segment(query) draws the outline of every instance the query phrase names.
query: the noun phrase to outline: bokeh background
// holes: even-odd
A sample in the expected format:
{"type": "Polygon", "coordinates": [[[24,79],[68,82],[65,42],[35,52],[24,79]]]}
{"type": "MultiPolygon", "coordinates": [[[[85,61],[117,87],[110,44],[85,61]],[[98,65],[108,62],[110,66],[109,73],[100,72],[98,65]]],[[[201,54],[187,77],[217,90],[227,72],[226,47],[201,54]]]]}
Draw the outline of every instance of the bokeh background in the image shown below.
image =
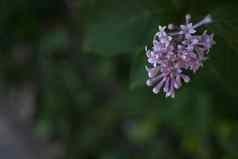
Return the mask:
{"type": "Polygon", "coordinates": [[[238,61],[238,0],[232,0],[38,0],[0,0],[0,158],[7,159],[169,159],[238,159],[238,61]],[[146,58],[144,52],[145,45],[151,45],[153,36],[157,31],[158,25],[165,25],[171,22],[177,24],[184,22],[185,13],[190,13],[194,21],[198,21],[209,13],[214,17],[214,23],[206,27],[211,32],[215,33],[216,44],[209,54],[209,59],[204,66],[196,75],[192,75],[192,80],[177,91],[175,99],[165,98],[162,94],[154,95],[149,88],[145,86],[146,74],[144,67],[146,63],[146,58]]]}

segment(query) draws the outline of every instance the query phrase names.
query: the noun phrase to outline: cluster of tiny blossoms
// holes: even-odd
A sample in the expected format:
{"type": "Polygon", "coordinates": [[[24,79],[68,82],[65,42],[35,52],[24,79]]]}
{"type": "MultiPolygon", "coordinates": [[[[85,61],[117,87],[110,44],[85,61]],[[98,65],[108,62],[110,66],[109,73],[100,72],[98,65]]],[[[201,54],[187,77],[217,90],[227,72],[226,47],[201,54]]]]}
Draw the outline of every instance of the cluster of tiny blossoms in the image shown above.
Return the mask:
{"type": "Polygon", "coordinates": [[[174,97],[176,89],[180,88],[183,82],[190,82],[190,77],[186,73],[187,70],[190,70],[195,73],[203,64],[207,57],[209,50],[215,43],[213,39],[214,34],[209,34],[205,31],[199,35],[196,29],[201,26],[212,22],[211,16],[209,15],[199,22],[194,25],[191,22],[191,16],[186,14],[186,23],[178,27],[170,23],[168,26],[159,26],[159,32],[156,33],[153,40],[153,45],[151,49],[145,48],[146,52],[147,60],[149,64],[146,68],[149,78],[145,83],[149,86],[153,86],[153,92],[156,94],[163,90],[166,97],[174,97]]]}

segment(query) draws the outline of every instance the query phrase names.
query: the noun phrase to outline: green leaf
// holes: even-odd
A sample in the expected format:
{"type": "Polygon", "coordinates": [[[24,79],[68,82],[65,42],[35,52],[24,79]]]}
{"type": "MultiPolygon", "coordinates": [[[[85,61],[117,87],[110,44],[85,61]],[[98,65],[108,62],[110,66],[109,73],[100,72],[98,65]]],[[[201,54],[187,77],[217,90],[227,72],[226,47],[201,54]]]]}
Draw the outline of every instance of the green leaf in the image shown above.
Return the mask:
{"type": "Polygon", "coordinates": [[[223,85],[225,89],[230,95],[235,96],[237,95],[236,91],[238,88],[237,79],[238,81],[237,69],[238,65],[237,63],[238,53],[237,49],[238,43],[237,35],[238,37],[238,30],[237,26],[238,24],[238,20],[236,16],[235,16],[237,11],[236,10],[234,6],[238,6],[237,4],[232,4],[234,5],[221,6],[216,9],[211,13],[214,17],[214,24],[212,25],[210,30],[215,33],[215,35],[216,45],[211,49],[210,54],[210,61],[207,61],[212,63],[211,72],[214,76],[215,79],[219,81],[223,85]]]}
{"type": "Polygon", "coordinates": [[[67,48],[68,44],[69,44],[69,40],[67,32],[63,30],[58,30],[56,31],[47,33],[45,36],[44,35],[40,42],[40,47],[42,51],[53,52],[51,51],[59,50],[67,48]]]}
{"type": "Polygon", "coordinates": [[[132,89],[132,90],[136,88],[137,87],[143,86],[144,85],[145,87],[145,83],[147,76],[145,68],[146,60],[144,49],[140,49],[135,56],[136,57],[133,57],[131,69],[130,78],[130,89],[132,89]]]}
{"type": "Polygon", "coordinates": [[[238,24],[238,20],[236,16],[234,15],[237,15],[237,10],[238,4],[233,4],[231,5],[221,6],[216,9],[211,13],[214,17],[214,24],[211,28],[216,34],[217,35],[223,38],[224,41],[223,42],[227,44],[229,47],[233,49],[238,53],[237,50],[238,40],[237,38],[238,34],[238,30],[237,26],[238,24]],[[237,6],[237,7],[233,7],[236,6],[237,6]]]}
{"type": "MultiPolygon", "coordinates": [[[[88,23],[84,42],[83,47],[86,51],[101,54],[99,55],[110,56],[115,55],[123,53],[135,52],[137,48],[145,45],[145,40],[147,40],[148,34],[152,27],[155,29],[157,25],[162,24],[166,21],[165,19],[169,17],[171,18],[171,12],[160,7],[164,6],[158,5],[156,9],[151,8],[149,1],[146,4],[139,1],[134,2],[134,1],[127,2],[126,4],[122,2],[119,3],[114,1],[113,6],[111,1],[108,5],[101,6],[102,9],[98,9],[97,15],[91,15],[91,19],[88,23]]],[[[172,2],[170,6],[172,8],[172,2]]],[[[174,11],[171,9],[172,13],[174,11]]]]}
{"type": "Polygon", "coordinates": [[[198,135],[204,135],[207,131],[209,127],[208,127],[211,121],[211,109],[210,105],[211,99],[209,95],[203,90],[196,89],[196,91],[193,87],[187,88],[189,87],[185,88],[180,88],[183,90],[178,90],[175,99],[169,101],[168,105],[163,106],[160,110],[159,114],[161,121],[168,123],[171,125],[176,127],[180,131],[184,133],[182,134],[192,133],[198,135]]]}
{"type": "Polygon", "coordinates": [[[140,37],[144,30],[145,25],[147,24],[147,20],[149,16],[148,14],[144,13],[143,15],[139,15],[135,16],[125,15],[125,17],[106,17],[102,19],[105,19],[97,22],[89,28],[89,31],[86,38],[84,48],[89,51],[93,51],[106,55],[111,55],[125,52],[134,51],[132,50],[139,46],[140,37]]]}

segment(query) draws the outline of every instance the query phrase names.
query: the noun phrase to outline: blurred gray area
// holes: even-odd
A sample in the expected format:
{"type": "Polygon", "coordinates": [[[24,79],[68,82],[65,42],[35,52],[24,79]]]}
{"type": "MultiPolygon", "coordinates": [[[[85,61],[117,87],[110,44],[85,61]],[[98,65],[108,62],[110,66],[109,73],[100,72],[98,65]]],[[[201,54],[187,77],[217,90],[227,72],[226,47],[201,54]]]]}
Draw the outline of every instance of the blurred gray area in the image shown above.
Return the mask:
{"type": "Polygon", "coordinates": [[[9,88],[3,85],[1,88],[0,99],[0,158],[7,159],[41,159],[60,158],[61,154],[60,153],[61,145],[56,143],[52,143],[47,140],[47,137],[34,135],[32,129],[34,125],[33,120],[33,116],[35,112],[36,108],[36,100],[37,90],[35,86],[31,82],[27,82],[19,87],[9,88]]]}

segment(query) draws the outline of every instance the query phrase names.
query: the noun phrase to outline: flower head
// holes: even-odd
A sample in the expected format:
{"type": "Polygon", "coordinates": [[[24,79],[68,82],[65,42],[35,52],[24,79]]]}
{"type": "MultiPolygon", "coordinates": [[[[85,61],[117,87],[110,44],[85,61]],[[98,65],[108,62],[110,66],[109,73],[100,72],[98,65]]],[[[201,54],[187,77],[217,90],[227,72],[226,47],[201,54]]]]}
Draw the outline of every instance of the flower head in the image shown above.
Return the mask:
{"type": "Polygon", "coordinates": [[[198,34],[196,29],[202,25],[210,23],[212,20],[210,15],[207,16],[202,20],[194,25],[191,22],[191,16],[186,14],[186,23],[177,28],[173,24],[169,24],[168,27],[164,26],[159,26],[159,32],[156,33],[153,40],[153,45],[151,49],[146,48],[146,52],[147,60],[149,64],[146,68],[149,79],[145,82],[149,86],[153,86],[153,92],[156,94],[162,91],[164,92],[166,97],[170,96],[173,97],[175,96],[175,90],[181,87],[184,82],[186,83],[190,81],[190,78],[187,74],[187,70],[190,70],[195,73],[203,64],[207,57],[209,50],[215,43],[214,39],[213,41],[214,34],[210,34],[205,31],[200,35],[198,34]]]}

